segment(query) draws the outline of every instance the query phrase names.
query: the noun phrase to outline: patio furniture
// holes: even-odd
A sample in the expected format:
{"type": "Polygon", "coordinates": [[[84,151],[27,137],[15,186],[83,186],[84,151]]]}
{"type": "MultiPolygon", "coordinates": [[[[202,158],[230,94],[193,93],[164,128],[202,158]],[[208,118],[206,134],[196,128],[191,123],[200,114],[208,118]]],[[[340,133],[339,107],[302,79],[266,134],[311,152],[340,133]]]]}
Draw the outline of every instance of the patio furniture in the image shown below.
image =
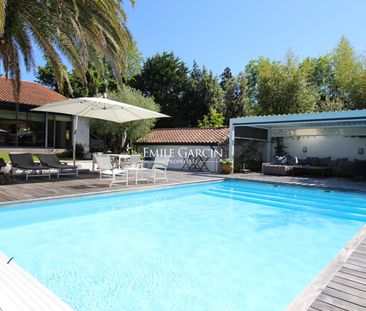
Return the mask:
{"type": "Polygon", "coordinates": [[[118,168],[122,168],[123,164],[128,161],[131,157],[130,155],[126,154],[108,154],[111,158],[115,158],[118,159],[118,168]]]}
{"type": "Polygon", "coordinates": [[[40,159],[41,164],[50,168],[56,169],[57,171],[57,177],[58,179],[60,175],[73,175],[78,176],[78,167],[75,165],[69,165],[65,162],[60,162],[56,154],[38,154],[38,158],[40,159]]]}
{"type": "Polygon", "coordinates": [[[99,174],[99,178],[98,185],[99,185],[103,177],[107,177],[112,179],[109,185],[109,188],[111,188],[113,184],[118,183],[126,183],[127,186],[128,184],[128,170],[125,169],[115,168],[113,166],[110,158],[109,155],[103,154],[95,154],[94,156],[96,162],[98,166],[99,174]],[[117,177],[121,177],[121,179],[117,181],[117,177]]]}
{"type": "Polygon", "coordinates": [[[140,159],[140,155],[131,155],[129,161],[128,165],[126,165],[130,168],[142,168],[142,164],[140,159]]]}
{"type": "Polygon", "coordinates": [[[294,167],[290,165],[281,165],[275,164],[263,163],[262,166],[262,170],[263,174],[268,175],[277,175],[281,176],[292,175],[293,173],[293,169],[294,167]]]}
{"type": "Polygon", "coordinates": [[[146,181],[149,179],[146,177],[144,177],[144,172],[148,171],[149,169],[143,167],[142,163],[140,159],[140,155],[131,155],[128,163],[125,168],[128,172],[128,176],[130,177],[134,177],[135,181],[135,184],[138,184],[138,181],[146,181]]]}
{"type": "Polygon", "coordinates": [[[15,154],[10,153],[9,156],[11,161],[12,167],[12,171],[14,172],[17,170],[22,170],[25,175],[27,182],[29,177],[33,177],[48,176],[49,180],[51,177],[51,171],[49,167],[39,164],[35,163],[33,160],[32,154],[29,153],[15,154]],[[43,170],[47,172],[47,174],[43,174],[43,170]]]}
{"type": "Polygon", "coordinates": [[[328,166],[302,166],[296,165],[294,166],[293,167],[293,171],[294,175],[307,173],[311,173],[310,174],[314,172],[317,174],[319,173],[322,179],[323,178],[326,176],[331,176],[332,174],[332,168],[328,166]]]}
{"type": "Polygon", "coordinates": [[[181,169],[187,168],[188,170],[197,171],[209,171],[209,170],[206,164],[209,159],[209,157],[199,156],[195,156],[189,155],[191,156],[185,157],[183,158],[184,164],[181,169]]]}
{"type": "Polygon", "coordinates": [[[146,169],[145,167],[145,170],[149,170],[151,171],[151,175],[150,177],[153,181],[155,184],[156,180],[163,180],[168,181],[167,176],[167,170],[169,163],[170,158],[169,156],[165,157],[156,156],[154,160],[153,165],[151,169],[146,169]],[[158,176],[159,174],[160,176],[160,177],[158,176]]]}
{"type": "Polygon", "coordinates": [[[206,164],[209,159],[209,157],[199,156],[198,155],[197,166],[200,171],[206,171],[208,172],[209,170],[206,164]]]}
{"type": "Polygon", "coordinates": [[[11,176],[5,169],[7,168],[7,164],[3,158],[0,158],[0,175],[3,175],[7,181],[10,181],[11,180],[11,176]]]}

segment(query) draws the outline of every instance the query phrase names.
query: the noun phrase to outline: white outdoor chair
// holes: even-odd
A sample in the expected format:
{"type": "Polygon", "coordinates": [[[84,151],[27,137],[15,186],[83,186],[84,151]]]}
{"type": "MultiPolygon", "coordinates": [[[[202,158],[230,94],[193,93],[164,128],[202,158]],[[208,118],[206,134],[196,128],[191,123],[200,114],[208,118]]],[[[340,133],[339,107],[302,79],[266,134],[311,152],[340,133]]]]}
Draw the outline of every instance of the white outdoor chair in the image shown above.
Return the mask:
{"type": "Polygon", "coordinates": [[[142,164],[140,160],[140,155],[131,155],[131,158],[130,156],[128,167],[133,168],[142,168],[142,164]]]}
{"type": "Polygon", "coordinates": [[[98,185],[99,185],[104,175],[105,176],[111,178],[111,181],[109,187],[110,189],[114,183],[126,183],[127,186],[128,184],[128,171],[125,169],[114,168],[112,164],[111,160],[109,156],[104,154],[95,154],[94,156],[96,162],[98,166],[99,174],[99,178],[98,185]],[[121,179],[117,180],[117,176],[121,177],[121,179]]]}
{"type": "Polygon", "coordinates": [[[139,181],[148,181],[148,178],[144,177],[147,174],[143,174],[148,171],[150,171],[149,170],[143,167],[143,163],[140,159],[140,155],[131,155],[128,165],[124,168],[129,171],[128,172],[128,176],[135,179],[135,184],[138,184],[139,181]]]}
{"type": "Polygon", "coordinates": [[[152,179],[155,184],[156,180],[163,180],[168,181],[167,176],[167,169],[169,164],[170,156],[163,157],[157,156],[156,156],[153,163],[151,170],[151,174],[150,179],[152,179]]]}

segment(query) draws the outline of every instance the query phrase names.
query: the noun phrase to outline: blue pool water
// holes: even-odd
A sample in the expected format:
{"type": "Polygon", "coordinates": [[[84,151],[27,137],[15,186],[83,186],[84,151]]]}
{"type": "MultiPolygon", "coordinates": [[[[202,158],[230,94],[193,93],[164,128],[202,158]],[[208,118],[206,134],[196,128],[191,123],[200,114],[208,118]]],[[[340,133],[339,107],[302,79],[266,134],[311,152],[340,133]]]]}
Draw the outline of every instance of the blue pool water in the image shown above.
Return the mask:
{"type": "Polygon", "coordinates": [[[336,192],[250,182],[221,182],[126,194],[120,194],[37,203],[0,210],[0,249],[33,275],[76,310],[84,311],[157,310],[241,310],[252,311],[283,310],[328,263],[364,224],[366,217],[366,196],[361,194],[336,192]]]}

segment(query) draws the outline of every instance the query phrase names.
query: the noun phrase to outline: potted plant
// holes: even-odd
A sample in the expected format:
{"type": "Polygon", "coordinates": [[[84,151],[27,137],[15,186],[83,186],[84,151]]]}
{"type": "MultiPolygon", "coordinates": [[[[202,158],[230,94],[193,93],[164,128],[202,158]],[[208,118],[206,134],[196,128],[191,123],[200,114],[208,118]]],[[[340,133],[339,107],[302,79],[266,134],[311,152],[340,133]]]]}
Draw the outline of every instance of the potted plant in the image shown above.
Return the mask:
{"type": "Polygon", "coordinates": [[[233,159],[229,158],[224,158],[220,160],[220,173],[225,174],[229,174],[233,172],[233,159]]]}

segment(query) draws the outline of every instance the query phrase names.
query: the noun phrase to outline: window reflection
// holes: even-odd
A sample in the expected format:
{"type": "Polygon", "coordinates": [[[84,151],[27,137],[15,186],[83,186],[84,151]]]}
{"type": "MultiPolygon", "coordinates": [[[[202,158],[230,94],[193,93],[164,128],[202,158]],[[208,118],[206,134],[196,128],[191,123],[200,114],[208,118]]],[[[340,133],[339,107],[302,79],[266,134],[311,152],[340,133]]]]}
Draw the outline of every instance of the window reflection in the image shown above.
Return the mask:
{"type": "MultiPolygon", "coordinates": [[[[13,110],[0,109],[0,146],[12,146],[35,147],[45,147],[46,126],[46,122],[45,118],[46,114],[42,113],[23,111],[19,111],[18,114],[13,110]]],[[[48,114],[48,134],[47,147],[64,149],[71,145],[71,137],[72,125],[70,116],[48,114]]]]}

